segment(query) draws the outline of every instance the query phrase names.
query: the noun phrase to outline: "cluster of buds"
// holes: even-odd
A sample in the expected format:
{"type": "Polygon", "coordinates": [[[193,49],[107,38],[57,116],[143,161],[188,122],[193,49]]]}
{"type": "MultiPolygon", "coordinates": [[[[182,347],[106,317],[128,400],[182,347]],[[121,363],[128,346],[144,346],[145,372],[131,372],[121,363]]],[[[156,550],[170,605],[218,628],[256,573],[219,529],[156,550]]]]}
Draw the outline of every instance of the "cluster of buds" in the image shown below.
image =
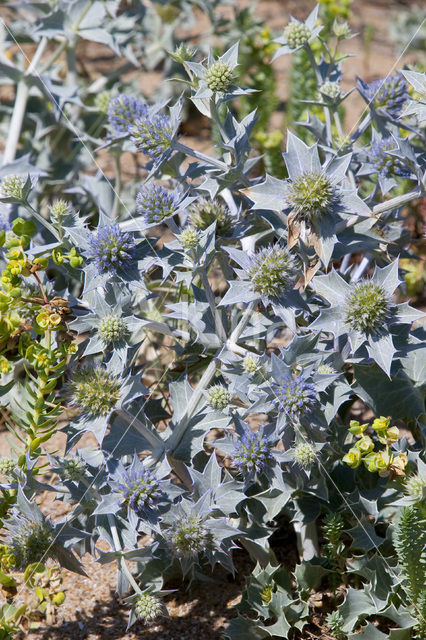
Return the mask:
{"type": "Polygon", "coordinates": [[[378,472],[380,476],[400,476],[404,475],[404,470],[407,463],[407,456],[404,452],[395,456],[390,450],[390,446],[399,440],[399,429],[395,426],[390,426],[390,419],[383,416],[374,420],[371,426],[378,440],[381,444],[385,445],[385,449],[379,450],[375,450],[375,443],[372,438],[364,433],[369,426],[368,423],[361,424],[353,419],[350,423],[349,432],[357,438],[355,446],[351,448],[343,458],[343,462],[355,470],[362,462],[369,472],[378,472]]]}

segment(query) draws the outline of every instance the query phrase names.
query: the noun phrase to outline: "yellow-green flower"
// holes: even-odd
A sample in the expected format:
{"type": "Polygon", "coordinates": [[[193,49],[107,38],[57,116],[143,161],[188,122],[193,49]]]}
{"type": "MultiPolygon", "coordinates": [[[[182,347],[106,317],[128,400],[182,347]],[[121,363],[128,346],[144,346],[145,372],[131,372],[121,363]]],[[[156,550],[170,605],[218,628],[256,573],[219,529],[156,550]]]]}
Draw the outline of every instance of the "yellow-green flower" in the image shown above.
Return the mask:
{"type": "Polygon", "coordinates": [[[348,452],[343,458],[343,462],[345,462],[349,466],[354,469],[358,467],[360,465],[361,461],[361,453],[358,449],[354,448],[351,448],[348,452]]]}
{"type": "Polygon", "coordinates": [[[370,437],[371,436],[365,435],[367,436],[362,436],[362,438],[356,442],[355,447],[364,455],[370,453],[374,448],[374,443],[370,437]]]}
{"type": "Polygon", "coordinates": [[[367,455],[362,459],[368,471],[373,472],[382,472],[387,471],[389,466],[392,461],[392,454],[385,450],[380,452],[372,452],[367,455]]]}
{"type": "Polygon", "coordinates": [[[362,435],[368,426],[368,424],[363,424],[361,425],[358,421],[352,420],[350,422],[349,432],[353,435],[358,436],[362,435]]]}

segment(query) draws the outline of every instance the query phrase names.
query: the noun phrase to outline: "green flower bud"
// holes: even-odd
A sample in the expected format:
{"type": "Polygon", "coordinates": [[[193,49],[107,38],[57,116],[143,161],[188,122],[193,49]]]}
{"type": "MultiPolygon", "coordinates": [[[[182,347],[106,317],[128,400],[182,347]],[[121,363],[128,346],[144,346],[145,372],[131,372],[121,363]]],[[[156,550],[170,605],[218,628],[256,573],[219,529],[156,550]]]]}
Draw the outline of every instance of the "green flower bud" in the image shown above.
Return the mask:
{"type": "Polygon", "coordinates": [[[64,200],[60,199],[56,201],[49,207],[52,221],[56,224],[60,224],[65,217],[71,213],[71,207],[69,203],[64,200]]]}
{"type": "Polygon", "coordinates": [[[233,222],[232,217],[227,206],[218,200],[210,200],[202,198],[189,206],[189,219],[192,225],[202,230],[204,230],[216,221],[216,233],[220,236],[228,236],[232,234],[232,226],[233,222]]]}
{"type": "Polygon", "coordinates": [[[8,479],[14,477],[14,473],[16,468],[16,461],[10,458],[6,457],[1,457],[0,460],[0,473],[8,479]]]}
{"type": "Polygon", "coordinates": [[[317,370],[319,374],[334,374],[337,372],[336,371],[333,367],[328,364],[320,364],[317,370]]]}
{"type": "Polygon", "coordinates": [[[337,82],[327,81],[319,87],[319,95],[320,99],[323,98],[331,102],[337,102],[342,95],[342,90],[340,84],[337,82]]]}
{"type": "Polygon", "coordinates": [[[296,445],[294,449],[292,454],[293,458],[298,464],[304,468],[310,468],[316,460],[316,451],[313,445],[308,442],[304,442],[296,445]]]}
{"type": "Polygon", "coordinates": [[[101,367],[83,369],[75,373],[73,380],[68,385],[69,392],[72,404],[80,408],[86,414],[93,417],[106,416],[116,407],[121,397],[122,378],[114,376],[114,375],[101,367]]]}
{"type": "Polygon", "coordinates": [[[153,620],[159,616],[162,610],[162,605],[160,601],[157,597],[152,594],[148,592],[145,592],[136,596],[134,600],[134,610],[137,617],[141,620],[145,621],[149,621],[153,620]]]}
{"type": "Polygon", "coordinates": [[[183,64],[183,63],[192,59],[194,55],[196,50],[192,48],[187,47],[186,45],[182,43],[177,47],[174,52],[170,54],[173,59],[177,62],[183,64]]]}
{"type": "Polygon", "coordinates": [[[311,30],[306,25],[294,20],[285,27],[283,35],[286,40],[289,47],[295,49],[303,45],[308,41],[312,34],[311,30]]]}
{"type": "Polygon", "coordinates": [[[183,247],[186,251],[190,251],[194,249],[198,246],[200,239],[200,234],[195,227],[190,226],[182,230],[181,234],[178,236],[181,243],[183,247]]]}
{"type": "Polygon", "coordinates": [[[422,475],[414,475],[406,479],[404,486],[404,490],[407,495],[415,502],[419,502],[423,501],[426,496],[426,476],[422,475]]]}
{"type": "Polygon", "coordinates": [[[265,247],[257,252],[252,257],[250,266],[248,270],[248,275],[251,281],[254,291],[260,295],[267,297],[278,297],[293,288],[297,277],[297,271],[296,264],[291,254],[283,247],[276,245],[277,246],[265,247]]]}
{"type": "Polygon", "coordinates": [[[253,375],[259,370],[259,361],[257,357],[254,357],[250,355],[247,355],[244,359],[242,363],[242,365],[245,371],[253,375]]]}
{"type": "Polygon", "coordinates": [[[22,199],[23,195],[23,191],[25,184],[25,180],[21,176],[13,175],[8,176],[4,177],[0,185],[0,190],[4,198],[5,197],[12,197],[18,199],[22,199]]]}
{"type": "Polygon", "coordinates": [[[330,179],[325,173],[312,171],[307,171],[294,179],[290,185],[287,199],[297,218],[301,220],[312,221],[315,217],[323,215],[329,210],[335,199],[335,189],[330,179]]]}
{"type": "Polygon", "coordinates": [[[389,312],[390,301],[388,296],[383,288],[372,281],[366,281],[357,285],[349,295],[345,303],[346,323],[353,329],[365,333],[373,332],[381,328],[389,312]]]}
{"type": "Polygon", "coordinates": [[[208,401],[210,405],[213,409],[220,410],[227,408],[230,402],[231,398],[231,394],[223,385],[217,384],[210,388],[207,393],[208,397],[208,401]]]}
{"type": "Polygon", "coordinates": [[[333,26],[333,30],[334,34],[337,38],[341,40],[343,39],[347,39],[351,37],[351,30],[347,22],[344,22],[340,23],[336,20],[335,19],[333,26]]]}
{"type": "Polygon", "coordinates": [[[354,469],[358,467],[360,465],[361,461],[361,453],[358,449],[354,448],[351,448],[346,455],[342,458],[343,462],[345,462],[349,466],[354,469]]]}
{"type": "Polygon", "coordinates": [[[100,336],[105,343],[115,343],[124,339],[128,333],[128,328],[124,319],[114,314],[110,314],[101,319],[98,326],[98,331],[100,336]]]}
{"type": "Polygon", "coordinates": [[[233,70],[229,64],[223,61],[219,60],[208,67],[205,78],[208,88],[215,92],[223,92],[227,91],[232,83],[233,77],[233,70]]]}
{"type": "Polygon", "coordinates": [[[99,112],[105,115],[107,114],[111,96],[111,91],[105,90],[96,95],[94,102],[94,106],[98,109],[99,112]]]}
{"type": "Polygon", "coordinates": [[[212,542],[212,535],[205,526],[203,519],[199,516],[186,516],[173,523],[166,535],[168,543],[173,551],[178,557],[185,558],[192,558],[197,556],[200,552],[204,551],[210,547],[212,542]]]}

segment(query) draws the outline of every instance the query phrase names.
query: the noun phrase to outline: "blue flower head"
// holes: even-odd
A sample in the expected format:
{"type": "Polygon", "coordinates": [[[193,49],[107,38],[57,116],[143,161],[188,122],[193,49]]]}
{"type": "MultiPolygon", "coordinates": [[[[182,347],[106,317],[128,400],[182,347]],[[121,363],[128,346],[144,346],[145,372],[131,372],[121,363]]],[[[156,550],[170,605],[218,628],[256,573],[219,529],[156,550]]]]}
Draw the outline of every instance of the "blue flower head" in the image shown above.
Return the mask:
{"type": "Polygon", "coordinates": [[[178,208],[181,199],[179,191],[170,191],[159,184],[149,184],[141,186],[136,198],[138,212],[144,217],[146,222],[150,224],[155,223],[159,223],[168,217],[174,214],[178,208]]]}
{"type": "Polygon", "coordinates": [[[122,495],[122,504],[127,504],[139,515],[143,515],[148,509],[153,507],[161,498],[162,494],[158,480],[148,469],[143,470],[135,470],[127,472],[123,475],[119,484],[119,490],[122,495]]]}
{"type": "Polygon", "coordinates": [[[170,147],[174,131],[170,118],[164,114],[158,113],[146,116],[141,118],[134,123],[129,125],[128,130],[131,135],[131,140],[140,151],[147,155],[154,161],[158,160],[170,147]]]}
{"type": "Polygon", "coordinates": [[[306,378],[301,375],[294,377],[290,375],[285,377],[282,383],[276,392],[276,403],[279,410],[285,412],[292,420],[296,421],[303,417],[312,407],[317,400],[315,387],[312,383],[307,382],[306,378]]]}
{"type": "Polygon", "coordinates": [[[402,177],[409,177],[411,172],[404,164],[401,159],[393,155],[386,153],[391,149],[395,149],[395,141],[390,137],[379,140],[373,141],[370,146],[369,159],[376,169],[378,173],[386,177],[394,175],[402,177]]]}
{"type": "Polygon", "coordinates": [[[110,99],[108,107],[108,118],[109,122],[115,131],[116,135],[121,135],[126,133],[129,125],[147,116],[148,110],[148,106],[137,98],[125,94],[121,94],[116,97],[110,99]]]}
{"type": "Polygon", "coordinates": [[[375,109],[384,109],[393,118],[397,118],[400,114],[408,98],[408,84],[399,72],[386,78],[381,78],[364,85],[364,96],[372,105],[375,109]]]}
{"type": "Polygon", "coordinates": [[[241,473],[246,474],[259,474],[263,472],[270,466],[274,459],[271,452],[272,444],[268,437],[264,436],[258,432],[245,432],[236,444],[232,456],[232,461],[238,468],[241,473]]]}
{"type": "Polygon", "coordinates": [[[100,274],[109,273],[116,274],[121,270],[130,265],[134,257],[135,248],[135,244],[134,240],[129,233],[123,232],[117,224],[112,224],[99,229],[89,238],[90,248],[88,257],[95,262],[100,274]]]}

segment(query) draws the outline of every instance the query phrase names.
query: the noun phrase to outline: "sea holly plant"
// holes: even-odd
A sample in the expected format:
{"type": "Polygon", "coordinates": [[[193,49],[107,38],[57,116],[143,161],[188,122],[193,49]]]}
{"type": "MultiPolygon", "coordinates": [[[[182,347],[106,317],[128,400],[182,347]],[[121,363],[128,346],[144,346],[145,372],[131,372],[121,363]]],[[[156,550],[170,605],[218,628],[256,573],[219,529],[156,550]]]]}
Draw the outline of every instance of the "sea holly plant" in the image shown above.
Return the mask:
{"type": "Polygon", "coordinates": [[[420,543],[410,544],[409,525],[420,530],[425,488],[425,333],[421,300],[408,301],[403,276],[415,242],[405,221],[405,204],[416,208],[425,188],[424,130],[422,126],[423,75],[411,71],[357,85],[367,103],[357,130],[348,133],[341,113],[350,107],[351,91],[343,92],[345,56],[338,48],[349,33],[347,25],[322,25],[316,6],[305,22],[292,19],[281,34],[270,34],[280,46],[275,55],[303,53],[311,66],[314,94],[303,103],[308,117],[285,133],[287,150],[274,156],[274,176],[265,173],[255,146],[269,95],[262,95],[258,113],[246,109],[258,87],[244,88],[238,26],[219,16],[219,3],[201,3],[218,35],[214,42],[194,38],[175,49],[175,30],[185,28],[199,3],[189,1],[136,8],[62,0],[58,6],[29,4],[34,50],[28,66],[4,48],[23,32],[12,19],[2,48],[1,72],[16,91],[15,103],[4,107],[1,123],[6,141],[0,178],[0,328],[1,414],[9,432],[10,451],[0,459],[0,581],[8,603],[0,612],[0,632],[6,639],[30,627],[30,610],[15,599],[18,575],[41,595],[40,608],[51,613],[63,600],[60,571],[84,572],[84,553],[117,567],[117,593],[129,610],[129,624],[149,625],[167,613],[168,586],[186,591],[200,580],[233,580],[242,565],[256,567],[248,576],[241,606],[225,632],[231,639],[303,636],[307,623],[319,638],[330,630],[337,637],[406,638],[424,633],[424,594],[421,589],[420,543]],[[79,37],[108,45],[124,66],[90,83],[77,62],[79,37]],[[162,70],[162,88],[142,95],[127,73],[129,64],[162,70]],[[195,105],[213,134],[199,146],[188,135],[195,105]],[[292,575],[283,566],[291,558],[292,575]]]}
{"type": "Polygon", "coordinates": [[[362,347],[366,347],[369,355],[385,372],[389,374],[396,350],[392,335],[392,327],[396,324],[401,327],[423,317],[423,313],[412,308],[406,303],[394,304],[392,297],[399,284],[398,275],[398,265],[396,260],[385,267],[376,267],[371,278],[366,278],[354,283],[347,283],[335,270],[324,276],[315,276],[311,286],[330,303],[330,307],[321,310],[319,317],[310,325],[310,329],[321,329],[331,332],[337,340],[342,337],[349,341],[350,352],[354,354],[362,347]]]}

